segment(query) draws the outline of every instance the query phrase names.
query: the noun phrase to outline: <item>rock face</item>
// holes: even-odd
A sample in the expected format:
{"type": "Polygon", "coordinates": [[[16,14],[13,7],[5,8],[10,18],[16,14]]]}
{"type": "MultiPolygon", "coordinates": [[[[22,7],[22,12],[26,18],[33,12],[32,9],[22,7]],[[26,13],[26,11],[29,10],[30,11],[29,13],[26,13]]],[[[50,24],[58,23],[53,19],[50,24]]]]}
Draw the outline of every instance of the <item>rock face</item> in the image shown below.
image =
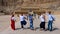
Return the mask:
{"type": "Polygon", "coordinates": [[[59,6],[60,8],[60,0],[0,0],[0,11],[4,11],[4,13],[8,14],[12,14],[10,13],[14,12],[18,14],[20,12],[28,12],[30,9],[35,12],[38,12],[42,10],[55,10],[55,11],[59,9],[60,9],[59,6]]]}

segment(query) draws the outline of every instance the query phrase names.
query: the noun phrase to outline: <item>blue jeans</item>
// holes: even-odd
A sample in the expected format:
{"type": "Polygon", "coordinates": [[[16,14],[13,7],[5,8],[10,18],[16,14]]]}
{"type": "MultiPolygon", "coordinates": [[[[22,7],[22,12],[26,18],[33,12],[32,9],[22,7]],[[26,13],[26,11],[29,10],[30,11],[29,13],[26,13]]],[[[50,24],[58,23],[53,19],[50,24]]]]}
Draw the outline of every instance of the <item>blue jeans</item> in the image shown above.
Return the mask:
{"type": "Polygon", "coordinates": [[[52,31],[52,25],[53,21],[49,21],[48,24],[48,30],[52,31]]]}
{"type": "Polygon", "coordinates": [[[35,28],[33,26],[33,20],[30,20],[30,29],[31,29],[35,28]]]}

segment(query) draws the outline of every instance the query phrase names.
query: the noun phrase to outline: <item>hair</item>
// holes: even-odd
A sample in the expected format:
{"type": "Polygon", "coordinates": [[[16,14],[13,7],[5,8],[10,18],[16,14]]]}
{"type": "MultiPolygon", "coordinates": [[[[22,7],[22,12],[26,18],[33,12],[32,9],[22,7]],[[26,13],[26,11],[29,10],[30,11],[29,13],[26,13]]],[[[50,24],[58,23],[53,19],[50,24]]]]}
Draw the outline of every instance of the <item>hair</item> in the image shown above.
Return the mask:
{"type": "Polygon", "coordinates": [[[51,14],[51,11],[49,11],[49,14],[51,14]]]}
{"type": "Polygon", "coordinates": [[[14,17],[14,15],[11,16],[14,17]]]}

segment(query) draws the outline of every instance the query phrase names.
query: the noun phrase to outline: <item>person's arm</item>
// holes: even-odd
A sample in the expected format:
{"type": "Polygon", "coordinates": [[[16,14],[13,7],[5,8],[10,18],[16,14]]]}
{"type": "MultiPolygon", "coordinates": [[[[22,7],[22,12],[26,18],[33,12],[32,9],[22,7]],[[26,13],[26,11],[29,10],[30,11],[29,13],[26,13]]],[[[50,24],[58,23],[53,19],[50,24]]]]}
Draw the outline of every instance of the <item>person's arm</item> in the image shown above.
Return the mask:
{"type": "Polygon", "coordinates": [[[24,19],[28,20],[28,18],[24,17],[24,19]]]}
{"type": "Polygon", "coordinates": [[[16,18],[14,17],[13,18],[13,19],[16,23],[16,18]]]}
{"type": "Polygon", "coordinates": [[[14,17],[12,17],[12,20],[16,21],[16,18],[14,17]]]}

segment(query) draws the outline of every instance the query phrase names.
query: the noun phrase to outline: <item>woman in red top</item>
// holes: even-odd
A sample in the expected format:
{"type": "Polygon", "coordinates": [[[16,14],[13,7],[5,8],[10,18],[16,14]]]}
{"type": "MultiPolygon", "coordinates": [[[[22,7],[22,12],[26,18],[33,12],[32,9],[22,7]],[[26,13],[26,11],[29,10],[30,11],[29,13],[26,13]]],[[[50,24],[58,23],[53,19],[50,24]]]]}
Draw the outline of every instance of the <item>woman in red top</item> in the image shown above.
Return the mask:
{"type": "Polygon", "coordinates": [[[11,27],[14,31],[15,29],[15,19],[14,15],[12,15],[11,20],[11,27]]]}

